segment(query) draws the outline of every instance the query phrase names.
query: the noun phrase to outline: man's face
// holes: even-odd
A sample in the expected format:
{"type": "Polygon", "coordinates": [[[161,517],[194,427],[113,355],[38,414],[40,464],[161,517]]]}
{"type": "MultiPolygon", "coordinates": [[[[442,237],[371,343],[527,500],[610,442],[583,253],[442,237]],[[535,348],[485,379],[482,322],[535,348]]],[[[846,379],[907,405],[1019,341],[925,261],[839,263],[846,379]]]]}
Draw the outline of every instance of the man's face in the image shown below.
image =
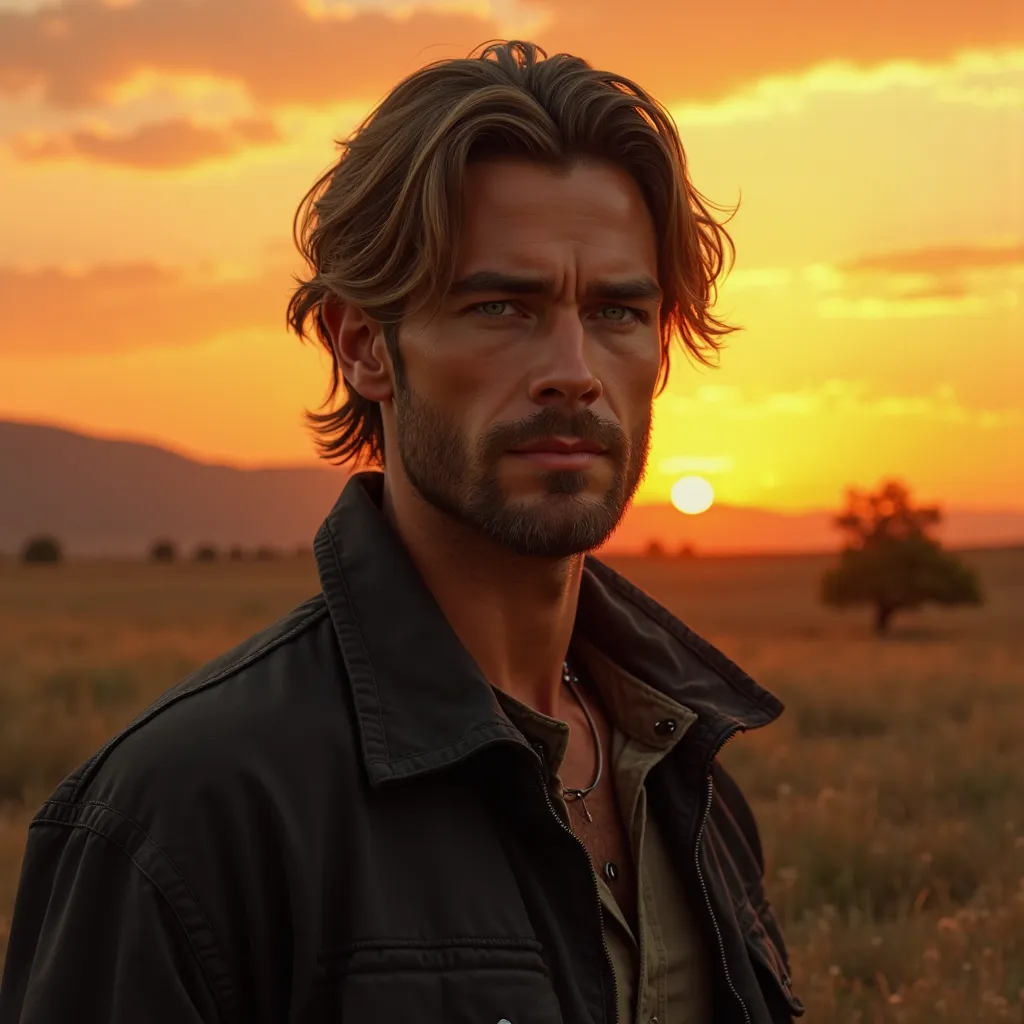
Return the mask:
{"type": "Polygon", "coordinates": [[[402,369],[394,400],[397,445],[388,444],[389,461],[396,450],[409,481],[425,500],[455,520],[524,555],[561,558],[599,546],[619,522],[644,474],[649,444],[652,400],[660,364],[656,237],[649,212],[635,181],[625,172],[605,165],[580,165],[562,174],[535,164],[502,160],[469,167],[453,286],[433,316],[434,305],[402,322],[399,335],[402,369]]]}

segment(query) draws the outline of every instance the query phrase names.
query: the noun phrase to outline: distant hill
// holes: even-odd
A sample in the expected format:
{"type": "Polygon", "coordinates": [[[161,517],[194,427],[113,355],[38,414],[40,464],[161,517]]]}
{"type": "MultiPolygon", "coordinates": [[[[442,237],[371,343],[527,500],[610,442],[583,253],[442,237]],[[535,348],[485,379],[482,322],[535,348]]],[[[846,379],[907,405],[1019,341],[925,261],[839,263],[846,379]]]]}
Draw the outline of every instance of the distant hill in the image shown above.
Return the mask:
{"type": "MultiPolygon", "coordinates": [[[[830,510],[790,513],[747,507],[715,505],[706,512],[695,516],[682,515],[670,504],[637,505],[630,510],[616,534],[608,543],[608,551],[644,550],[651,541],[660,541],[668,553],[675,553],[683,543],[691,543],[698,554],[819,553],[838,551],[844,538],[831,525],[836,512],[830,510]]],[[[992,548],[1024,544],[1024,511],[984,511],[944,508],[944,520],[934,531],[948,548],[992,548]]]]}
{"type": "Polygon", "coordinates": [[[251,547],[264,544],[289,547],[310,543],[348,478],[344,471],[325,466],[245,470],[223,465],[203,464],[154,445],[90,437],[50,426],[0,421],[0,552],[18,551],[27,535],[43,531],[58,534],[71,555],[142,555],[157,536],[169,536],[185,551],[202,542],[225,546],[236,543],[251,547]]]}
{"type": "MultiPolygon", "coordinates": [[[[169,536],[186,552],[197,544],[292,547],[309,544],[344,486],[348,474],[328,465],[251,469],[203,463],[150,444],[97,438],[46,425],[0,421],[0,552],[14,553],[31,533],[52,532],[60,537],[71,555],[143,555],[157,536],[169,536]]],[[[610,553],[639,551],[657,539],[672,553],[683,543],[692,543],[698,553],[804,552],[837,550],[840,538],[831,527],[831,510],[788,515],[763,509],[717,505],[700,516],[684,516],[667,504],[634,505],[604,549],[610,553]]],[[[1024,511],[973,511],[948,509],[939,534],[950,547],[980,547],[1024,543],[1024,511]]]]}

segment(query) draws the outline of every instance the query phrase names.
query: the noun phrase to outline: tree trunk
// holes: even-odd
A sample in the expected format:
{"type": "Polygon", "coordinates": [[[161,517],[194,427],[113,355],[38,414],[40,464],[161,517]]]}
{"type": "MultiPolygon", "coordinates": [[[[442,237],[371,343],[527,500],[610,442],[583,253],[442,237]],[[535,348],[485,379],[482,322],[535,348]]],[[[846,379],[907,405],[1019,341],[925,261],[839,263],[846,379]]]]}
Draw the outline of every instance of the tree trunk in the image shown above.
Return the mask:
{"type": "Polygon", "coordinates": [[[879,604],[875,608],[875,631],[880,637],[887,633],[891,617],[896,609],[887,605],[879,604]]]}

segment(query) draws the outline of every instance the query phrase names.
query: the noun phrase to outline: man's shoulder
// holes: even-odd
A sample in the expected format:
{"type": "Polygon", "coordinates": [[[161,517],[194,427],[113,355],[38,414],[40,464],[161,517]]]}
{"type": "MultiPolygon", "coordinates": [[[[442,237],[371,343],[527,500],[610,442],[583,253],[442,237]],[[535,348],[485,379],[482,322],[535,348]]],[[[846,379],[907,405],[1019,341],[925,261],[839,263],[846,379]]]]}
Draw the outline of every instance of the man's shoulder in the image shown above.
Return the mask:
{"type": "Polygon", "coordinates": [[[233,794],[259,781],[266,785],[275,773],[292,773],[294,785],[302,785],[300,764],[310,771],[325,749],[349,736],[349,719],[344,667],[323,595],[316,595],[261,631],[188,674],[151,704],[63,781],[39,814],[53,814],[55,806],[63,818],[77,818],[84,807],[111,807],[120,813],[147,818],[158,810],[179,809],[183,814],[209,800],[231,799],[233,794]]]}

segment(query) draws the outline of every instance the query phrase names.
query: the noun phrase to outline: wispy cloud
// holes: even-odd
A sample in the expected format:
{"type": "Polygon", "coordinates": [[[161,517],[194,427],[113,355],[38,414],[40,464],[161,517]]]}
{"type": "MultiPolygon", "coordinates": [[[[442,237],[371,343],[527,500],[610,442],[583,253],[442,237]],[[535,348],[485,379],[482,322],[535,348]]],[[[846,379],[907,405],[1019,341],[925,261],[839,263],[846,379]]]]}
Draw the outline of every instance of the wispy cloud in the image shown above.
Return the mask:
{"type": "Polygon", "coordinates": [[[277,272],[247,277],[227,276],[212,269],[186,274],[151,263],[97,266],[80,272],[50,267],[32,270],[0,269],[0,319],[3,323],[3,346],[6,355],[48,356],[62,353],[93,354],[152,348],[198,345],[224,334],[255,329],[284,332],[284,312],[290,283],[286,274],[277,272]]]}
{"type": "Polygon", "coordinates": [[[999,309],[1011,309],[1021,306],[1024,289],[1024,244],[1011,241],[999,244],[934,246],[869,254],[843,263],[817,263],[798,268],[748,268],[735,270],[724,282],[723,293],[754,290],[779,291],[794,288],[808,289],[820,316],[827,318],[874,319],[942,317],[977,314],[999,309]]]}
{"type": "Polygon", "coordinates": [[[940,246],[868,255],[848,262],[839,267],[842,272],[855,275],[869,273],[916,274],[942,275],[995,267],[1024,266],[1024,244],[1010,244],[999,245],[964,245],[940,246]]]}
{"type": "Polygon", "coordinates": [[[1012,308],[1019,305],[1024,278],[1024,244],[941,246],[868,255],[836,267],[835,274],[818,274],[817,281],[828,294],[819,305],[820,315],[827,317],[871,319],[952,316],[977,314],[999,308],[1012,308]]]}
{"type": "Polygon", "coordinates": [[[115,165],[147,170],[163,170],[181,168],[228,156],[255,146],[279,141],[281,136],[272,120],[265,117],[235,119],[225,125],[203,125],[186,118],[171,118],[141,125],[126,134],[95,128],[52,134],[23,134],[10,139],[9,146],[15,156],[24,161],[47,161],[77,159],[94,163],[115,165]]]}
{"type": "Polygon", "coordinates": [[[349,97],[377,98],[386,87],[427,59],[467,50],[498,31],[493,20],[467,14],[422,11],[400,19],[379,11],[366,11],[345,17],[317,18],[291,0],[147,0],[115,5],[98,0],[69,0],[58,7],[26,12],[0,11],[0,91],[12,96],[29,90],[40,92],[52,105],[73,110],[101,106],[122,86],[140,74],[158,71],[170,76],[208,76],[242,83],[256,104],[322,106],[349,97]],[[443,53],[430,45],[443,40],[443,53]]]}
{"type": "Polygon", "coordinates": [[[242,82],[259,104],[323,104],[343,98],[376,99],[399,77],[425,61],[469,49],[487,39],[524,26],[524,11],[536,25],[537,40],[553,50],[567,50],[641,80],[669,101],[708,100],[731,94],[752,82],[825,64],[867,68],[894,61],[942,63],[965,51],[1003,50],[1024,44],[1024,7],[1009,3],[947,4],[939,8],[926,0],[863,0],[856,4],[823,4],[815,0],[728,0],[712,5],[665,4],[662,0],[640,0],[631,6],[628,31],[620,31],[622,11],[620,0],[559,0],[518,4],[502,2],[410,4],[407,0],[346,5],[339,16],[325,16],[326,6],[283,0],[140,0],[115,4],[102,0],[66,0],[61,4],[0,10],[0,92],[38,89],[55,104],[77,109],[101,103],[115,87],[148,68],[176,75],[206,74],[242,82]]]}
{"type": "Polygon", "coordinates": [[[865,62],[838,55],[780,71],[770,71],[761,76],[738,84],[734,90],[713,98],[700,94],[673,104],[673,114],[681,125],[715,124],[799,114],[812,105],[836,96],[893,93],[912,90],[929,93],[942,104],[988,107],[1024,107],[1024,39],[1007,39],[1004,45],[988,50],[971,50],[965,47],[949,51],[948,59],[939,61],[922,56],[913,56],[913,48],[876,61],[865,62]]]}
{"type": "Polygon", "coordinates": [[[831,415],[878,419],[893,418],[971,424],[988,430],[1024,422],[1024,410],[1019,408],[989,409],[969,407],[959,400],[953,384],[943,383],[930,393],[913,395],[877,394],[869,381],[831,378],[817,387],[774,393],[749,399],[739,387],[706,386],[697,388],[693,395],[663,398],[673,413],[685,415],[716,416],[726,419],[753,421],[784,417],[799,418],[831,415]]]}

